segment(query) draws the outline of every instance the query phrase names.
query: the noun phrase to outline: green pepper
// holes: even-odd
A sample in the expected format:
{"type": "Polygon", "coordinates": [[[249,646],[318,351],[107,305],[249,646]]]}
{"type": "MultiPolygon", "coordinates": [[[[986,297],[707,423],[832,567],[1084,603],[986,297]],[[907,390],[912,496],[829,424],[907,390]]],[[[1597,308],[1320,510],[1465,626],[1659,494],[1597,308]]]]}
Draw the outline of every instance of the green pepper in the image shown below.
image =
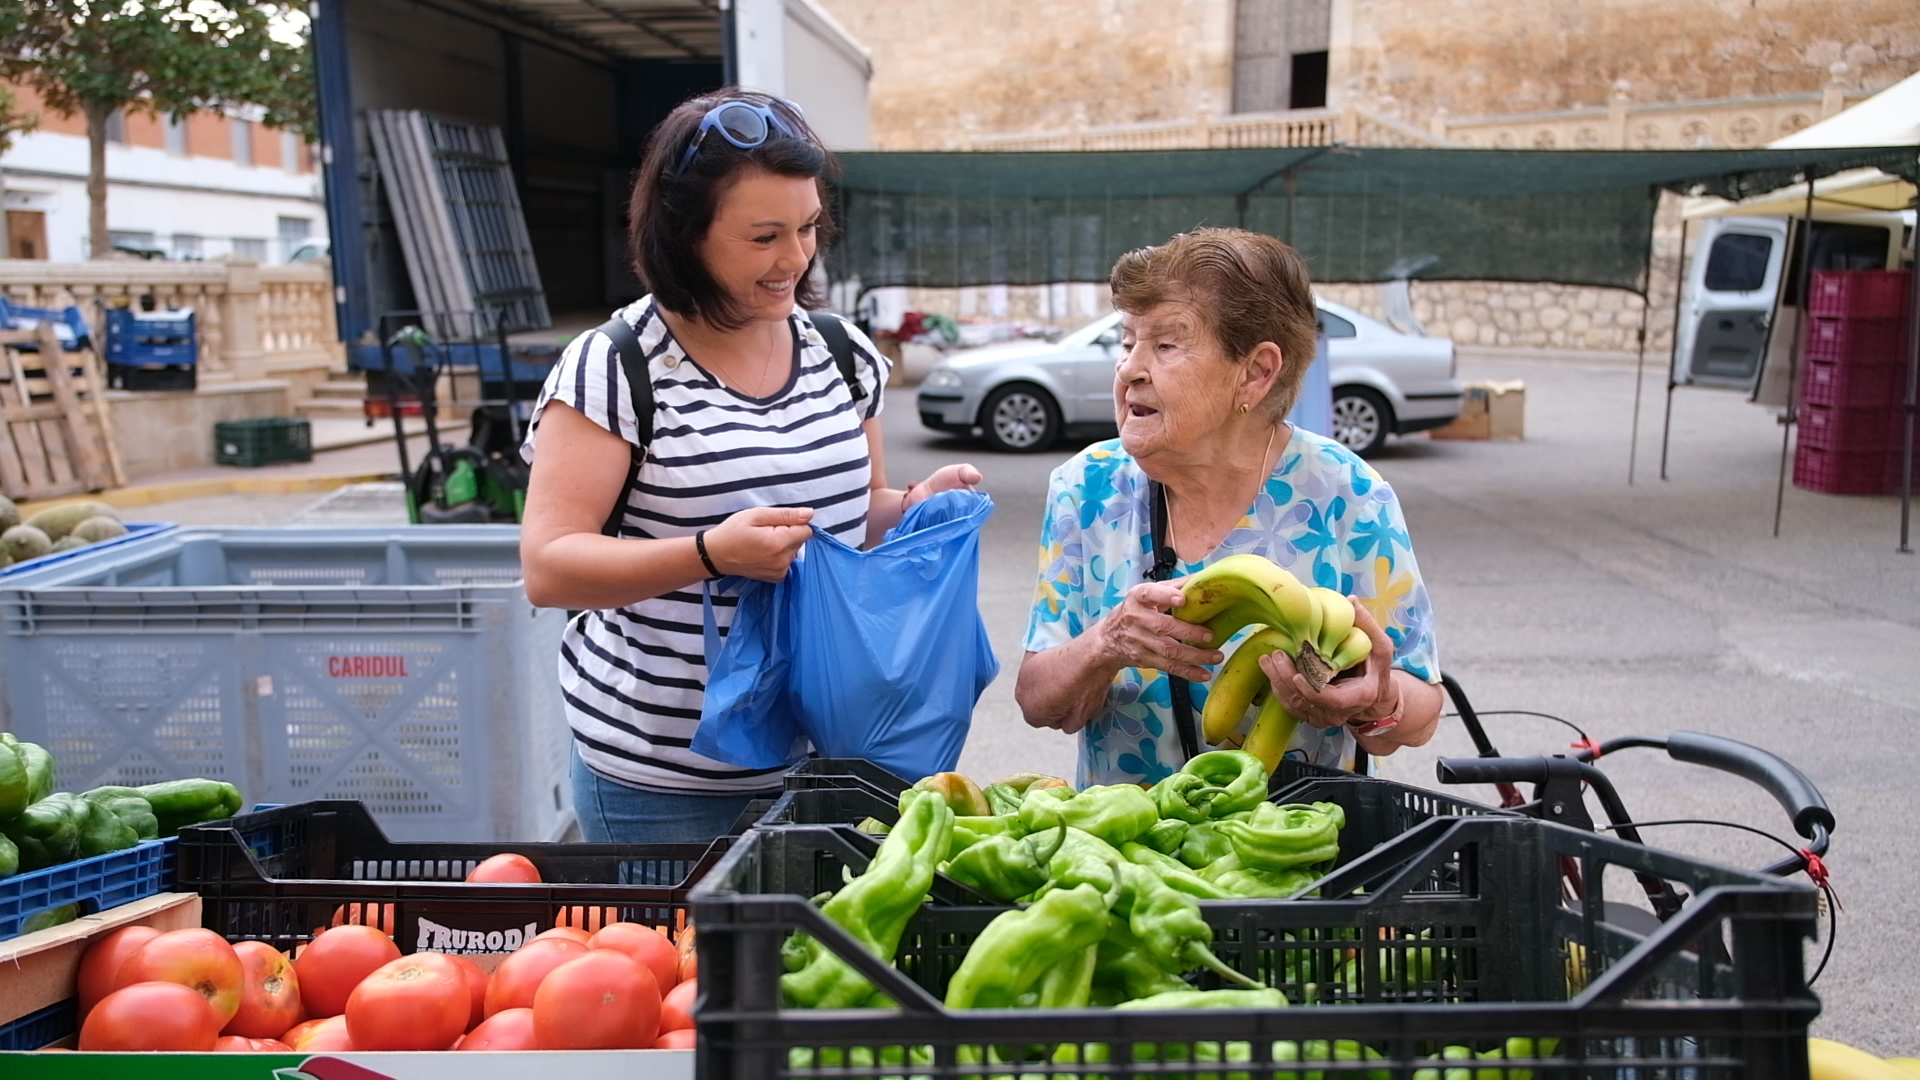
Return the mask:
{"type": "Polygon", "coordinates": [[[131,848],[141,842],[136,830],[106,806],[79,798],[78,802],[85,807],[85,815],[79,823],[77,841],[78,855],[83,858],[107,854],[131,848]]]}
{"type": "Polygon", "coordinates": [[[1151,870],[1174,889],[1199,899],[1214,900],[1228,900],[1242,898],[1240,894],[1218,885],[1191,870],[1177,860],[1153,850],[1139,842],[1122,845],[1120,851],[1128,861],[1151,870]]]}
{"type": "Polygon", "coordinates": [[[1322,874],[1315,870],[1300,868],[1282,871],[1274,871],[1245,867],[1235,854],[1213,863],[1199,876],[1235,898],[1264,899],[1289,899],[1319,880],[1322,874]]]}
{"type": "Polygon", "coordinates": [[[27,807],[5,830],[18,849],[19,862],[22,869],[35,870],[72,861],[78,857],[81,827],[91,815],[91,804],[71,793],[56,793],[27,807]]]}
{"type": "Polygon", "coordinates": [[[1004,783],[993,783],[983,788],[983,793],[994,816],[1011,816],[1017,813],[1023,795],[1004,783]]]}
{"type": "Polygon", "coordinates": [[[1054,854],[1047,866],[1048,888],[1070,888],[1084,884],[1091,885],[1103,892],[1118,887],[1117,876],[1119,866],[1126,861],[1117,848],[1081,830],[1069,827],[1063,835],[1060,850],[1054,854]]]}
{"type": "Polygon", "coordinates": [[[1233,853],[1233,846],[1225,834],[1220,831],[1222,820],[1192,824],[1176,855],[1179,861],[1192,869],[1200,870],[1233,853]]]}
{"type": "Polygon", "coordinates": [[[1048,882],[1050,862],[1063,845],[1068,829],[1063,824],[1048,834],[1033,834],[1023,837],[1003,834],[980,841],[953,857],[944,868],[946,875],[956,881],[1003,903],[1009,903],[1037,891],[1048,882]]]}
{"type": "Polygon", "coordinates": [[[1089,1004],[1098,951],[1098,941],[1058,961],[1041,976],[1038,985],[1038,995],[1035,1007],[1045,1009],[1087,1008],[1089,1004]]]}
{"type": "Polygon", "coordinates": [[[26,763],[17,743],[0,745],[0,821],[11,820],[34,801],[30,796],[30,786],[26,763]]]}
{"type": "Polygon", "coordinates": [[[240,791],[231,783],[200,778],[162,782],[135,788],[135,792],[149,802],[157,819],[161,835],[172,835],[184,826],[228,818],[239,812],[242,802],[240,791]]]}
{"type": "Polygon", "coordinates": [[[4,833],[0,833],[0,880],[12,876],[19,871],[19,853],[17,845],[4,833]]]}
{"type": "Polygon", "coordinates": [[[956,816],[986,816],[995,813],[977,783],[963,774],[955,772],[942,772],[925,777],[915,783],[910,790],[931,792],[943,798],[956,816]]]}
{"type": "Polygon", "coordinates": [[[117,786],[104,786],[81,794],[83,799],[104,807],[133,829],[139,839],[153,839],[158,837],[158,821],[150,803],[132,788],[117,786]]]}
{"type": "Polygon", "coordinates": [[[18,933],[25,934],[75,921],[80,916],[80,907],[78,903],[71,903],[41,910],[23,920],[18,933]]]}
{"type": "Polygon", "coordinates": [[[1245,820],[1221,823],[1217,830],[1226,836],[1243,866],[1254,869],[1281,871],[1332,860],[1339,856],[1338,835],[1344,824],[1344,811],[1336,804],[1322,802],[1308,806],[1296,804],[1284,806],[1263,803],[1245,820]]]}
{"type": "Polygon", "coordinates": [[[1211,819],[1210,805],[1216,798],[1227,794],[1226,788],[1213,785],[1207,780],[1191,772],[1182,771],[1173,773],[1162,779],[1149,790],[1161,817],[1191,824],[1211,819]]]}
{"type": "Polygon", "coordinates": [[[1097,945],[1105,935],[1116,890],[1103,893],[1092,885],[1052,890],[1028,907],[1007,911],[994,918],[973,942],[949,982],[944,1005],[953,1009],[1014,1007],[1017,999],[1059,963],[1097,945]]]}
{"type": "Polygon", "coordinates": [[[1200,754],[1189,760],[1180,771],[1225,790],[1211,798],[1207,805],[1210,817],[1217,819],[1250,810],[1265,802],[1268,794],[1269,774],[1259,758],[1245,750],[1218,750],[1200,754]]]}
{"type": "Polygon", "coordinates": [[[1039,831],[1064,823],[1115,845],[1136,839],[1159,822],[1159,813],[1151,797],[1142,789],[1130,783],[1094,787],[1061,796],[1058,788],[1030,790],[1022,802],[1019,818],[1029,831],[1039,831]]]}
{"type": "Polygon", "coordinates": [[[1146,954],[1124,919],[1113,919],[1098,948],[1094,980],[1096,987],[1108,993],[1108,1002],[1113,1003],[1189,988],[1183,980],[1169,973],[1146,954]]]}
{"type": "Polygon", "coordinates": [[[40,801],[54,793],[55,775],[55,763],[52,754],[38,743],[21,742],[16,745],[26,765],[29,779],[31,801],[40,801]]]}
{"type": "Polygon", "coordinates": [[[1204,968],[1229,981],[1248,989],[1259,988],[1259,983],[1227,965],[1212,952],[1213,930],[1203,917],[1195,899],[1172,888],[1150,870],[1127,862],[1119,867],[1123,885],[1122,904],[1131,930],[1149,957],[1173,975],[1198,967],[1204,968]]]}
{"type": "Polygon", "coordinates": [[[1164,818],[1137,839],[1137,842],[1159,853],[1170,856],[1177,852],[1191,828],[1190,824],[1180,820],[1164,818]]]}
{"type": "Polygon", "coordinates": [[[1287,1007],[1289,1003],[1282,991],[1264,987],[1254,989],[1193,990],[1189,989],[1164,992],[1124,1003],[1115,1007],[1120,1010],[1143,1011],[1192,1009],[1270,1009],[1287,1007]]]}
{"type": "MultiPolygon", "coordinates": [[[[1354,1062],[1383,1060],[1382,1055],[1370,1048],[1352,1040],[1310,1040],[1300,1044],[1284,1041],[1273,1043],[1273,1059],[1277,1062],[1296,1061],[1317,1061],[1354,1062]]],[[[1362,1076],[1369,1080],[1391,1080],[1393,1074],[1387,1070],[1379,1069],[1362,1072],[1341,1071],[1330,1075],[1320,1070],[1311,1069],[1303,1072],[1285,1071],[1272,1073],[1272,1080],[1359,1080],[1362,1076]]]]}
{"type": "MultiPolygon", "coordinates": [[[[902,817],[881,843],[866,871],[848,882],[822,905],[822,912],[883,960],[891,961],[908,923],[928,897],[937,864],[946,858],[954,815],[943,798],[930,792],[910,792],[902,798],[902,817]]],[[[850,965],[812,937],[805,940],[806,964],[780,977],[785,1000],[800,1008],[847,1008],[863,1003],[875,991],[871,983],[850,965]]]]}
{"type": "Polygon", "coordinates": [[[978,842],[993,836],[1009,834],[1024,835],[1024,829],[1017,828],[1017,819],[989,816],[955,817],[952,835],[951,852],[958,853],[978,842]]]}

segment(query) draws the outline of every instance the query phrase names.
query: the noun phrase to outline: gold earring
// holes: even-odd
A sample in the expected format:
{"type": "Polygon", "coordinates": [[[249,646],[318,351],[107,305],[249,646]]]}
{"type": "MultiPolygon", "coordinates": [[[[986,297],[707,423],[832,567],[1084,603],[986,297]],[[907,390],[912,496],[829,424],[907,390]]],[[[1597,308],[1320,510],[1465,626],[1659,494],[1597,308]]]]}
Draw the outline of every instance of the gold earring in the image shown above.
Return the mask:
{"type": "Polygon", "coordinates": [[[1247,415],[1250,411],[1250,404],[1246,403],[1241,403],[1238,408],[1238,412],[1242,415],[1247,415]]]}

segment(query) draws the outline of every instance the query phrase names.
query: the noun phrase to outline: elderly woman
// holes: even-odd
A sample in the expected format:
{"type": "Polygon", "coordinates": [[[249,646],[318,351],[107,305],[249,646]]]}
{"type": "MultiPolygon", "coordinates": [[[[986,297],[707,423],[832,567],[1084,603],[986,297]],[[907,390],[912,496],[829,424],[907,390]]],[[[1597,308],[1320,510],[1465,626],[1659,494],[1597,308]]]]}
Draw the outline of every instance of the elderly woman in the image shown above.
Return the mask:
{"type": "Polygon", "coordinates": [[[1275,694],[1300,723],[1285,756],[1351,770],[1358,748],[1378,757],[1431,738],[1442,702],[1429,604],[1397,500],[1379,473],[1340,444],[1286,423],[1314,351],[1316,312],[1303,259],[1279,240],[1239,230],[1204,228],[1121,258],[1110,276],[1115,305],[1123,312],[1123,343],[1113,388],[1120,439],[1092,446],[1053,472],[1041,537],[1040,574],[1015,693],[1028,724],[1081,733],[1079,772],[1082,783],[1155,782],[1183,763],[1170,675],[1189,681],[1196,728],[1210,672],[1225,656],[1206,628],[1173,617],[1183,598],[1178,579],[1234,553],[1264,555],[1305,582],[1348,593],[1373,646],[1370,658],[1317,690],[1281,651],[1262,660],[1275,694]],[[1162,492],[1172,574],[1167,581],[1148,580],[1156,559],[1151,488],[1162,492]]]}

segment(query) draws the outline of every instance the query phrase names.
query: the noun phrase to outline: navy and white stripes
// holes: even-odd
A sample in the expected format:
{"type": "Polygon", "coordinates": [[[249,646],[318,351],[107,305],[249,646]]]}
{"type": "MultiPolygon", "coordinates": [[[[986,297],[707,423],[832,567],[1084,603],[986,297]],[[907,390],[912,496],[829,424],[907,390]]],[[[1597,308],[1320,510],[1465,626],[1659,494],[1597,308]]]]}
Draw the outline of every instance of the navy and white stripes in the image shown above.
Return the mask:
{"type": "MultiPolygon", "coordinates": [[[[880,413],[888,363],[856,327],[848,326],[865,399],[856,404],[826,345],[802,309],[788,318],[793,338],[792,376],[769,399],[750,398],[719,383],[678,345],[649,296],[619,313],[634,325],[650,371],[655,404],[651,445],[637,476],[622,496],[621,537],[677,538],[716,525],[739,510],[760,506],[806,506],[815,509],[813,524],[852,546],[865,542],[871,466],[861,422],[880,413]]],[[[650,788],[718,792],[759,791],[777,786],[776,771],[745,771],[692,753],[688,748],[700,716],[705,677],[702,591],[697,586],[618,609],[582,612],[565,630],[559,663],[564,706],[584,761],[604,775],[650,788]]],[[[549,402],[561,401],[633,444],[638,438],[626,379],[606,336],[594,332],[573,341],[554,368],[536,406],[522,454],[532,461],[540,416],[549,402]]],[[[715,621],[723,633],[732,621],[733,597],[714,596],[715,621]]]]}

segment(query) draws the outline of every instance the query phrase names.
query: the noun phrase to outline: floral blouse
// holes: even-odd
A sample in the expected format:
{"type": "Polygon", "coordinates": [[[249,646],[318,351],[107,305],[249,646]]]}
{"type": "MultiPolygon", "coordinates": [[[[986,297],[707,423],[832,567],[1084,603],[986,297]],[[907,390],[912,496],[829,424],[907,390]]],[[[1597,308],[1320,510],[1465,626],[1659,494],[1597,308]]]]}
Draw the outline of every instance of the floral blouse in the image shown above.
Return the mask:
{"type": "MultiPolygon", "coordinates": [[[[1207,558],[1177,567],[1183,577],[1229,555],[1257,552],[1308,582],[1353,596],[1372,614],[1394,644],[1395,666],[1431,683],[1440,678],[1430,605],[1396,496],[1377,471],[1336,441],[1294,428],[1270,478],[1240,523],[1207,558]]],[[[1092,446],[1053,471],[1040,538],[1038,581],[1024,648],[1035,653],[1066,643],[1118,608],[1130,588],[1145,580],[1153,562],[1147,476],[1115,439],[1092,446]]],[[[1082,730],[1078,772],[1080,784],[1153,783],[1180,767],[1181,748],[1173,720],[1170,679],[1160,671],[1128,667],[1114,678],[1105,709],[1082,730]]],[[[1327,731],[1300,724],[1286,756],[1344,769],[1353,767],[1356,743],[1345,728],[1327,731]]],[[[1192,684],[1195,723],[1204,704],[1207,684],[1192,684]]]]}

